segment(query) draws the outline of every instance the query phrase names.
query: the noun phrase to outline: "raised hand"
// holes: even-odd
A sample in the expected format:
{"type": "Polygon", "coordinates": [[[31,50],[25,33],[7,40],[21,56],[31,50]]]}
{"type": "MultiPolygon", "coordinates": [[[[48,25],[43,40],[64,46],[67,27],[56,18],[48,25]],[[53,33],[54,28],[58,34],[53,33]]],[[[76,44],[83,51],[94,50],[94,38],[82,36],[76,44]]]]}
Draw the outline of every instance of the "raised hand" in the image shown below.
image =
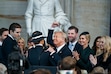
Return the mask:
{"type": "Polygon", "coordinates": [[[98,64],[97,63],[97,59],[98,58],[94,57],[91,53],[89,57],[91,63],[94,65],[98,64]]]}

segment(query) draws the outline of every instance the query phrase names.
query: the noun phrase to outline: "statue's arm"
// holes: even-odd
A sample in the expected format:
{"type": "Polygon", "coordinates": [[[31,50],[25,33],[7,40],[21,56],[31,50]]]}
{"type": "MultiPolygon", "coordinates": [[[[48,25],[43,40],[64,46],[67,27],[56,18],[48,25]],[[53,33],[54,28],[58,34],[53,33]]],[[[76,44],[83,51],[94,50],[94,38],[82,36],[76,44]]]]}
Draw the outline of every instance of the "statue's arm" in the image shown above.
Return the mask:
{"type": "Polygon", "coordinates": [[[33,0],[28,0],[28,3],[27,8],[25,14],[25,20],[26,24],[27,32],[30,36],[31,32],[31,28],[33,15],[33,0]]]}
{"type": "Polygon", "coordinates": [[[60,28],[64,30],[66,33],[68,28],[68,27],[72,25],[71,24],[66,16],[66,15],[63,10],[60,4],[59,0],[54,0],[55,2],[55,13],[56,11],[55,16],[55,21],[59,22],[60,24],[60,28]]]}

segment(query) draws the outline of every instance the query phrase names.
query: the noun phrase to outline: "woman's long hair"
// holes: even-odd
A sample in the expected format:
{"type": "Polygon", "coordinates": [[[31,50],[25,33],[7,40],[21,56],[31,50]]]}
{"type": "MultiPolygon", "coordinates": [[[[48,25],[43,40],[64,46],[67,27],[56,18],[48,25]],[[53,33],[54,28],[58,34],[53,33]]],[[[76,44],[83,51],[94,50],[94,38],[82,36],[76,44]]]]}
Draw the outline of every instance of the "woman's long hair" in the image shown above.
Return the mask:
{"type": "Polygon", "coordinates": [[[104,50],[103,61],[106,61],[107,59],[111,54],[111,38],[108,36],[103,36],[102,39],[104,39],[104,50]]]}

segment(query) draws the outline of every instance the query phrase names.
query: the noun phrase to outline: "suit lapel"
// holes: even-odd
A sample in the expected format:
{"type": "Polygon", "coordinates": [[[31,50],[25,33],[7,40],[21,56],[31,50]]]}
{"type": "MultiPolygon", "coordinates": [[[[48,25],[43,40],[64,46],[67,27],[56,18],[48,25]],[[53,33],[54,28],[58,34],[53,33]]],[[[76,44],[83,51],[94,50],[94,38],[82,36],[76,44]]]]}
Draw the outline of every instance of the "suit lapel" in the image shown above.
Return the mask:
{"type": "Polygon", "coordinates": [[[61,54],[63,51],[66,45],[64,45],[58,53],[61,54]]]}

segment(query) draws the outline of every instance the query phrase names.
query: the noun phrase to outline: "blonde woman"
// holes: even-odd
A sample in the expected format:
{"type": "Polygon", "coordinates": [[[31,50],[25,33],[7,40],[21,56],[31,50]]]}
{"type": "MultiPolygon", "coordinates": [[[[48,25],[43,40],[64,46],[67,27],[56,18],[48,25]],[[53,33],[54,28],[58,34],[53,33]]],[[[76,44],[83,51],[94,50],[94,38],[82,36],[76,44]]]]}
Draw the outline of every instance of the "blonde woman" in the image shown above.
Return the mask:
{"type": "Polygon", "coordinates": [[[79,37],[79,43],[82,45],[83,49],[78,49],[79,51],[78,52],[76,51],[73,52],[73,56],[77,61],[77,66],[84,70],[87,70],[89,73],[92,69],[92,66],[89,59],[90,54],[94,54],[94,52],[89,46],[90,39],[90,35],[89,32],[82,32],[79,37]]]}
{"type": "Polygon", "coordinates": [[[105,69],[107,69],[109,64],[111,63],[111,38],[108,36],[102,36],[100,44],[101,49],[103,49],[103,53],[100,55],[96,57],[91,56],[93,55],[90,56],[90,60],[92,63],[93,64],[96,66],[100,66],[104,68],[105,69]]]}
{"type": "Polygon", "coordinates": [[[24,38],[21,37],[17,39],[17,42],[21,52],[21,54],[25,55],[26,48],[25,43],[25,42],[24,38]]]}

